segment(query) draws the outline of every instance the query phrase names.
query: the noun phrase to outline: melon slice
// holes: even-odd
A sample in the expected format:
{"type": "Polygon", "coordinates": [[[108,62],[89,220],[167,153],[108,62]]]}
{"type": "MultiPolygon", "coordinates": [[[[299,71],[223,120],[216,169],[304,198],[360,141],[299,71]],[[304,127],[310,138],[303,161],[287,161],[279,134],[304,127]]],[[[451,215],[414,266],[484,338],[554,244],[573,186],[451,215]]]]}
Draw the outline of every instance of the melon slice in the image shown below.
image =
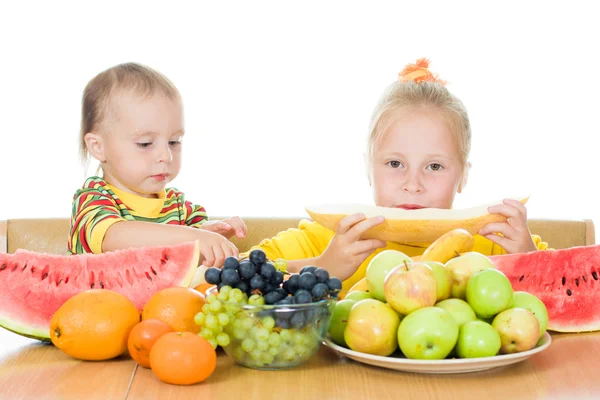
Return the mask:
{"type": "Polygon", "coordinates": [[[131,300],[140,311],[150,297],[156,292],[166,287],[179,286],[188,287],[199,263],[200,252],[198,241],[175,245],[127,249],[101,254],[87,254],[63,256],[18,250],[13,254],[0,253],[0,322],[0,326],[21,335],[49,342],[49,328],[52,315],[66,300],[78,293],[93,288],[107,288],[123,294],[131,300]]]}
{"type": "MultiPolygon", "coordinates": [[[[330,230],[336,231],[341,220],[350,214],[363,213],[367,218],[381,215],[385,217],[385,221],[381,224],[368,230],[361,237],[367,239],[373,238],[398,243],[431,243],[451,230],[461,228],[466,230],[473,235],[478,233],[481,228],[490,223],[506,221],[507,217],[497,214],[491,214],[486,210],[489,206],[502,203],[502,200],[497,202],[464,209],[448,209],[428,208],[411,210],[356,204],[327,204],[304,207],[312,219],[330,230]]],[[[524,204],[528,201],[528,197],[523,198],[513,198],[524,204]]]]}
{"type": "Polygon", "coordinates": [[[549,320],[548,330],[560,332],[580,332],[600,330],[600,245],[591,245],[565,249],[538,251],[526,253],[501,255],[490,257],[495,266],[509,278],[515,291],[526,291],[538,297],[547,307],[549,320]]]}

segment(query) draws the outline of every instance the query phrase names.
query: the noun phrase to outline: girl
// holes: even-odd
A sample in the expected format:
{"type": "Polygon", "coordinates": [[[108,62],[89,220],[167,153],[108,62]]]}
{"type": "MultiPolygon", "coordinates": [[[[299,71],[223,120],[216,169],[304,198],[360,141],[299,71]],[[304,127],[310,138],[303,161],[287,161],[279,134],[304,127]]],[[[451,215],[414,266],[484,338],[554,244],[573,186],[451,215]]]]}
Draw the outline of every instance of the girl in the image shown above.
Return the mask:
{"type": "Polygon", "coordinates": [[[178,175],[180,169],[182,141],[184,134],[182,101],[178,90],[167,78],[150,68],[135,63],[128,63],[115,66],[99,74],[89,82],[83,93],[80,144],[82,158],[87,161],[90,155],[100,162],[102,177],[95,176],[88,179],[74,195],[68,250],[72,253],[98,253],[133,247],[174,244],[199,239],[203,266],[221,266],[226,256],[238,256],[238,249],[227,239],[234,235],[244,238],[247,228],[239,216],[223,221],[208,222],[205,209],[185,199],[184,193],[166,186],[178,175]]]}
{"type": "MultiPolygon", "coordinates": [[[[464,190],[471,165],[468,159],[471,141],[471,130],[467,112],[462,102],[447,90],[443,82],[428,70],[429,60],[421,59],[409,65],[399,75],[399,79],[386,89],[371,116],[366,157],[366,166],[375,204],[384,207],[397,207],[406,209],[431,208],[451,209],[455,194],[464,190]]],[[[371,258],[384,249],[399,250],[410,256],[421,255],[429,244],[412,244],[388,243],[375,239],[361,240],[360,236],[366,230],[383,222],[383,217],[366,218],[362,215],[351,215],[342,220],[335,233],[315,222],[301,221],[298,229],[292,229],[279,233],[276,237],[263,240],[256,248],[262,249],[270,259],[287,259],[289,272],[298,272],[304,265],[313,265],[325,268],[343,281],[343,290],[347,290],[365,275],[365,271],[371,258]]],[[[547,244],[528,232],[526,208],[517,201],[507,199],[503,203],[489,208],[489,213],[499,213],[509,217],[506,223],[487,224],[475,237],[475,251],[488,255],[531,251],[547,248],[547,244]]]]}

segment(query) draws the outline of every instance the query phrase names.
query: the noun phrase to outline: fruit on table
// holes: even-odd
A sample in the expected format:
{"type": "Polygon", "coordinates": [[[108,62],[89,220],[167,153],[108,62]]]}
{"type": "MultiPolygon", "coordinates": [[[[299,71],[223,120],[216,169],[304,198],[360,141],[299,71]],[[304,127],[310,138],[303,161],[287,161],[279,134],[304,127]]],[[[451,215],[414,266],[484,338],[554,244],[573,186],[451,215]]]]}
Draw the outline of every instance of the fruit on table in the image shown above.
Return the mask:
{"type": "Polygon", "coordinates": [[[368,291],[368,285],[367,287],[366,277],[360,280],[355,284],[352,286],[348,292],[361,291],[365,292],[368,291]]]}
{"type": "Polygon", "coordinates": [[[521,308],[510,308],[496,315],[491,325],[499,332],[501,343],[501,352],[506,354],[526,351],[535,347],[539,339],[540,326],[537,318],[528,310],[521,308]]]}
{"type": "MultiPolygon", "coordinates": [[[[385,222],[366,231],[361,237],[366,239],[373,238],[396,243],[431,243],[449,231],[459,228],[464,229],[473,235],[478,233],[486,224],[497,222],[505,222],[508,218],[499,214],[489,214],[488,207],[493,204],[500,204],[501,201],[464,209],[444,209],[428,208],[413,210],[357,204],[324,204],[304,207],[314,221],[335,232],[341,220],[347,216],[357,213],[362,213],[367,217],[384,216],[385,222]]],[[[527,202],[528,198],[515,198],[523,204],[527,202]]]]}
{"type": "Polygon", "coordinates": [[[542,301],[538,298],[530,293],[522,291],[514,292],[511,304],[510,303],[509,308],[523,308],[528,310],[534,314],[538,320],[540,324],[540,339],[547,330],[548,322],[548,313],[546,307],[542,301]]]}
{"type": "Polygon", "coordinates": [[[476,252],[467,252],[448,261],[445,265],[447,269],[451,272],[453,279],[451,297],[456,298],[466,299],[466,288],[468,280],[475,273],[490,268],[494,268],[494,265],[488,256],[476,252]]]}
{"type": "Polygon", "coordinates": [[[427,265],[423,263],[414,263],[406,264],[395,267],[386,277],[384,283],[384,295],[387,302],[394,310],[403,315],[407,315],[420,308],[433,306],[436,301],[436,278],[431,268],[427,265]]]}
{"type": "Polygon", "coordinates": [[[348,293],[344,299],[350,300],[359,301],[364,299],[373,298],[368,292],[354,291],[356,292],[352,292],[348,293]]]}
{"type": "Polygon", "coordinates": [[[150,362],[149,357],[150,351],[156,340],[166,333],[173,332],[173,328],[167,323],[157,319],[148,319],[138,323],[130,332],[127,345],[130,356],[141,366],[145,368],[150,368],[150,362]]]}
{"type": "Polygon", "coordinates": [[[130,332],[140,320],[140,315],[135,305],[125,296],[115,291],[104,289],[91,289],[74,296],[67,300],[54,314],[50,323],[49,335],[53,344],[68,355],[81,360],[106,360],[114,358],[124,353],[127,349],[127,343],[130,332]]]}
{"type": "Polygon", "coordinates": [[[356,300],[348,299],[344,299],[336,303],[331,316],[329,329],[329,333],[333,341],[339,345],[347,347],[344,337],[345,330],[347,325],[350,312],[351,308],[356,304],[356,300]]]}
{"type": "Polygon", "coordinates": [[[366,299],[358,302],[352,307],[350,311],[346,328],[344,334],[345,341],[350,349],[364,353],[383,356],[391,355],[398,348],[397,334],[400,321],[400,316],[388,305],[376,299],[366,299]]]}
{"type": "Polygon", "coordinates": [[[366,278],[368,290],[372,297],[380,301],[386,301],[384,293],[384,281],[388,273],[397,266],[406,263],[412,263],[412,260],[405,254],[396,250],[383,250],[372,258],[366,269],[366,278]]]}
{"type": "Polygon", "coordinates": [[[501,340],[498,331],[488,323],[478,320],[474,320],[466,323],[460,327],[459,334],[456,346],[456,352],[458,357],[463,358],[468,358],[489,357],[497,355],[501,347],[501,340]]]}
{"type": "Polygon", "coordinates": [[[439,301],[450,298],[453,282],[452,274],[442,263],[435,261],[423,261],[423,263],[429,266],[432,270],[436,279],[436,301],[439,301]]]}
{"type": "Polygon", "coordinates": [[[472,308],[467,302],[461,299],[454,298],[450,298],[442,301],[435,304],[435,306],[443,309],[449,312],[454,318],[460,328],[465,323],[477,320],[477,317],[474,310],[472,308]]]}
{"type": "Polygon", "coordinates": [[[403,354],[410,359],[433,359],[440,360],[446,358],[453,349],[457,341],[459,332],[458,325],[450,313],[443,309],[438,307],[425,307],[417,310],[404,317],[399,326],[397,334],[399,346],[403,354]]]}
{"type": "Polygon", "coordinates": [[[513,294],[513,290],[510,281],[502,272],[492,268],[475,273],[468,281],[467,286],[466,295],[467,301],[479,317],[485,319],[493,316],[508,308],[512,300],[513,294]]]}
{"type": "Polygon", "coordinates": [[[515,291],[525,291],[535,296],[541,300],[547,309],[548,319],[547,330],[562,332],[583,332],[600,330],[600,314],[597,309],[600,302],[600,245],[574,247],[567,249],[536,251],[527,253],[502,255],[490,257],[496,267],[508,277],[515,291]]]}
{"type": "Polygon", "coordinates": [[[202,308],[205,303],[205,299],[203,295],[197,291],[191,288],[177,287],[173,287],[160,290],[153,295],[144,306],[141,314],[142,320],[151,319],[158,319],[167,323],[172,327],[174,331],[182,332],[187,331],[197,333],[200,331],[200,327],[194,321],[194,316],[203,309],[202,308]]]}
{"type": "Polygon", "coordinates": [[[0,286],[11,290],[0,290],[0,325],[5,328],[21,335],[45,341],[50,341],[50,321],[54,313],[70,298],[89,289],[109,289],[125,295],[140,310],[152,295],[161,289],[174,286],[188,287],[197,268],[200,254],[197,241],[177,245],[136,248],[98,254],[88,254],[63,256],[19,250],[12,254],[0,253],[0,286]]]}
{"type": "Polygon", "coordinates": [[[420,259],[420,261],[435,261],[444,264],[451,259],[467,252],[472,252],[474,245],[474,238],[469,232],[461,228],[457,228],[446,233],[437,239],[425,250],[420,259]]]}
{"type": "Polygon", "coordinates": [[[171,332],[163,335],[154,343],[150,352],[150,363],[154,374],[162,381],[170,384],[179,385],[189,385],[201,382],[207,379],[214,371],[216,367],[216,352],[206,340],[199,336],[190,332],[171,332]]]}

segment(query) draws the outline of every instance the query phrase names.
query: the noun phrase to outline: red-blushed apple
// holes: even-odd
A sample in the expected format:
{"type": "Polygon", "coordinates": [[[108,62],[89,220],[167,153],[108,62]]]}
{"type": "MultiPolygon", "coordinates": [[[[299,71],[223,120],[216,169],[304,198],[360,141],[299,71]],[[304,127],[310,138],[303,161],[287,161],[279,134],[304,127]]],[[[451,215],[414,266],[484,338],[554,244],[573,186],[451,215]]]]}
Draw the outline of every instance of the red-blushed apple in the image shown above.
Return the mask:
{"type": "Polygon", "coordinates": [[[491,260],[486,256],[477,252],[467,252],[449,260],[445,265],[447,269],[449,269],[453,277],[453,281],[451,297],[454,298],[466,299],[466,288],[469,278],[476,272],[495,267],[491,260]]]}
{"type": "Polygon", "coordinates": [[[364,353],[383,356],[387,356],[393,353],[398,348],[397,337],[397,332],[400,321],[398,314],[388,305],[376,299],[365,299],[354,304],[350,310],[344,334],[344,338],[348,347],[353,350],[364,353]]]}
{"type": "Polygon", "coordinates": [[[384,283],[384,293],[386,301],[394,310],[403,315],[407,315],[416,310],[423,307],[429,307],[435,304],[437,295],[436,286],[436,279],[432,270],[427,264],[416,262],[416,263],[401,265],[391,270],[386,277],[384,283]]]}
{"type": "Polygon", "coordinates": [[[452,275],[450,271],[446,268],[444,264],[434,261],[422,261],[426,264],[431,267],[432,270],[436,279],[436,301],[441,301],[450,298],[453,281],[452,275]]]}
{"type": "Polygon", "coordinates": [[[539,322],[533,313],[523,308],[510,308],[499,313],[493,320],[492,325],[499,333],[501,341],[501,353],[508,354],[526,351],[534,348],[539,340],[540,327],[539,322]]]}
{"type": "Polygon", "coordinates": [[[383,287],[385,278],[390,271],[397,266],[406,263],[412,263],[412,259],[402,252],[395,250],[383,250],[372,258],[366,270],[366,280],[368,290],[372,297],[380,301],[385,302],[384,289],[383,287]]]}

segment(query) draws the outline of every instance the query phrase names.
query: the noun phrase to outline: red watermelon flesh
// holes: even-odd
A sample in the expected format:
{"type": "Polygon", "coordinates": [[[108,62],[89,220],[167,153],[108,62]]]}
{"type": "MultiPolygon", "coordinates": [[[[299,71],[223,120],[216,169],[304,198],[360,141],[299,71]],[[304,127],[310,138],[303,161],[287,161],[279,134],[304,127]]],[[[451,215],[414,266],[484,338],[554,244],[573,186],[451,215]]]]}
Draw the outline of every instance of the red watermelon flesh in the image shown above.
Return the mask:
{"type": "Polygon", "coordinates": [[[49,327],[52,316],[65,301],[76,294],[89,289],[107,288],[123,294],[129,298],[140,310],[154,293],[164,288],[175,286],[188,287],[194,275],[199,262],[199,247],[197,241],[176,245],[126,249],[102,254],[87,254],[62,256],[21,250],[17,250],[14,254],[0,253],[0,326],[21,335],[49,342],[49,327]]]}
{"type": "Polygon", "coordinates": [[[564,249],[539,251],[517,254],[510,254],[490,257],[496,267],[508,277],[515,291],[526,291],[536,296],[543,301],[547,308],[549,317],[548,330],[560,332],[580,332],[600,330],[600,245],[591,245],[564,249]]]}

